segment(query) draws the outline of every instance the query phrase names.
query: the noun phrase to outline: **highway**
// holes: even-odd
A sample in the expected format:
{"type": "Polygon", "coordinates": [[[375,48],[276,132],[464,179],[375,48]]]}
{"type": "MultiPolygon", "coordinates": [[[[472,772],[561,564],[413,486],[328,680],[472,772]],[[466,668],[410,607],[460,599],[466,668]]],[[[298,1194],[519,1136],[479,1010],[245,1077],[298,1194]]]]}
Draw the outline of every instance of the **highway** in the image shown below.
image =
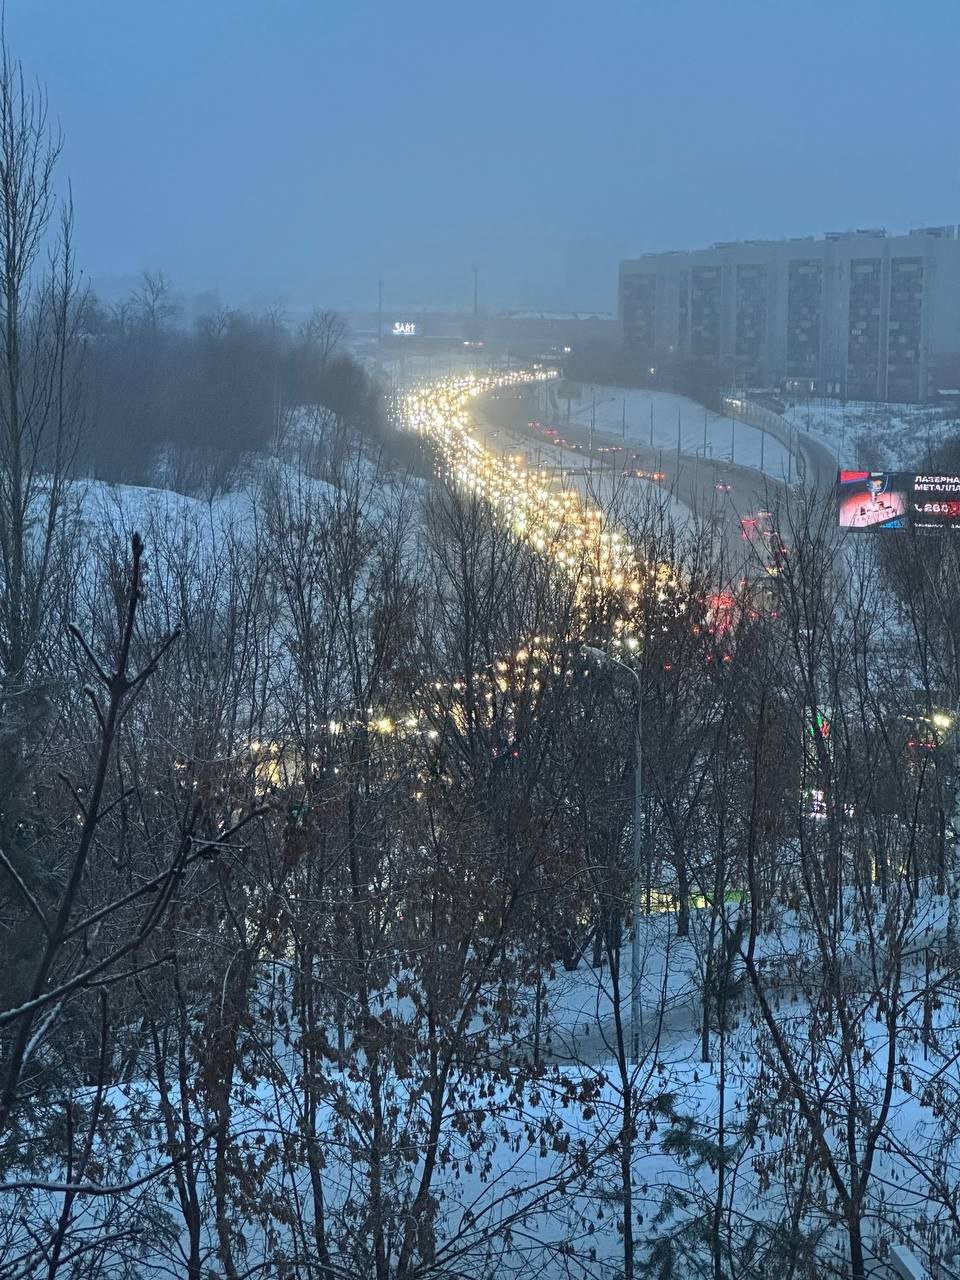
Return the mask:
{"type": "Polygon", "coordinates": [[[624,503],[625,491],[632,486],[642,493],[654,487],[675,502],[671,511],[676,519],[706,524],[722,535],[729,580],[757,572],[757,557],[743,540],[740,521],[760,511],[777,511],[791,498],[791,487],[755,469],[630,442],[626,447],[620,435],[587,430],[567,423],[555,425],[560,435],[552,438],[543,427],[530,426],[528,402],[506,389],[484,395],[476,404],[477,432],[489,451],[523,456],[528,467],[547,469],[558,483],[577,488],[587,499],[606,509],[624,503]],[[663,476],[658,482],[635,478],[636,470],[663,476]]]}
{"type": "MultiPolygon", "coordinates": [[[[723,558],[724,588],[763,574],[772,561],[762,515],[755,539],[744,539],[741,521],[754,519],[758,513],[782,511],[796,494],[792,487],[753,468],[623,441],[619,436],[565,424],[554,426],[533,421],[529,391],[553,376],[545,370],[510,370],[453,374],[445,378],[422,381],[399,393],[394,411],[399,427],[428,437],[438,459],[438,470],[467,490],[487,499],[505,522],[537,550],[576,574],[589,564],[589,583],[618,587],[637,582],[647,571],[617,521],[618,512],[649,512],[651,493],[677,523],[710,529],[723,558]]],[[[826,472],[832,485],[836,461],[819,443],[797,433],[805,462],[806,492],[823,485],[826,472]]]]}

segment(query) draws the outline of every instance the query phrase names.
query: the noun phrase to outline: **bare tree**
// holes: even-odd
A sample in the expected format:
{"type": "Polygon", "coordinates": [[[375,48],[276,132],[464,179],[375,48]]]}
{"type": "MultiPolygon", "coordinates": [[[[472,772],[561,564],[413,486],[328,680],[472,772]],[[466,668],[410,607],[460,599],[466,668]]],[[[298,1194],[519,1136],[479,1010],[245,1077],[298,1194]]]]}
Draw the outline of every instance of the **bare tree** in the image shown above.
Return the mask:
{"type": "Polygon", "coordinates": [[[80,423],[78,376],[80,296],[73,260],[72,206],[57,204],[53,177],[63,141],[49,121],[46,94],[26,86],[23,71],[3,43],[0,49],[0,417],[0,737],[4,821],[0,826],[0,841],[10,849],[16,797],[44,716],[42,687],[45,675],[38,645],[56,614],[57,545],[63,528],[62,505],[80,423]]]}
{"type": "Polygon", "coordinates": [[[180,313],[180,307],[173,295],[172,283],[161,269],[155,272],[145,271],[142,276],[140,286],[132,293],[131,304],[138,323],[152,333],[156,333],[170,326],[180,313]]]}

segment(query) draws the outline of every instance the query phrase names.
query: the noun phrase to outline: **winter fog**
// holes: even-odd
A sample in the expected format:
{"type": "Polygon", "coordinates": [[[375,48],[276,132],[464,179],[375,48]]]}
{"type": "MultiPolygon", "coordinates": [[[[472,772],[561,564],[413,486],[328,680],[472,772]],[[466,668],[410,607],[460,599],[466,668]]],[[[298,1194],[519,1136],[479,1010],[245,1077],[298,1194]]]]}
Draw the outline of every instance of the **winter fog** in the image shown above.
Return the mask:
{"type": "Polygon", "coordinates": [[[954,136],[957,13],[941,0],[909,14],[890,0],[786,8],[752,1],[539,6],[358,3],[6,0],[0,42],[0,1280],[960,1280],[960,206],[954,136]]]}

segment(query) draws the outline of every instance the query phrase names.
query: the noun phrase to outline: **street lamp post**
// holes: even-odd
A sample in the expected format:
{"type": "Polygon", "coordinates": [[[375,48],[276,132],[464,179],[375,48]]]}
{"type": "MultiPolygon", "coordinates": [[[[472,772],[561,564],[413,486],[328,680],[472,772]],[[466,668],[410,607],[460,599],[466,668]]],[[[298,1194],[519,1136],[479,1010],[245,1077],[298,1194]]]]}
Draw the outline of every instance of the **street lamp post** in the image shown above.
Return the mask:
{"type": "Polygon", "coordinates": [[[594,439],[596,427],[596,389],[592,388],[592,402],[590,426],[589,439],[589,471],[591,476],[593,475],[594,465],[594,439]]]}
{"type": "Polygon", "coordinates": [[[679,472],[681,452],[681,409],[678,405],[677,437],[677,467],[679,472]]]}
{"type": "Polygon", "coordinates": [[[737,411],[734,405],[731,417],[731,463],[735,463],[735,439],[736,417],[737,411]]]}
{"type": "Polygon", "coordinates": [[[635,754],[633,827],[632,907],[630,1037],[630,1056],[633,1066],[639,1062],[641,1028],[640,987],[640,945],[639,924],[641,897],[643,793],[642,788],[642,687],[639,675],[632,667],[605,651],[589,645],[582,645],[583,654],[602,662],[606,662],[621,668],[631,676],[636,686],[635,754]]]}

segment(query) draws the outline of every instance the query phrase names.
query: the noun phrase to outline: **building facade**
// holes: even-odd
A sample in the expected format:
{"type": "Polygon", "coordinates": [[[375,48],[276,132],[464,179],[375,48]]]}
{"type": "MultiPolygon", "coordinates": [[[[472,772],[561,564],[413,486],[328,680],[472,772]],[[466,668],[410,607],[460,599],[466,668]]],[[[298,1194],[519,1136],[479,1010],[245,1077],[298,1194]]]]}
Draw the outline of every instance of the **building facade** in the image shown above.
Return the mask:
{"type": "Polygon", "coordinates": [[[623,346],[654,366],[672,358],[713,363],[737,386],[783,386],[785,390],[838,396],[848,399],[916,402],[935,398],[942,381],[941,369],[956,367],[960,352],[960,227],[927,227],[891,237],[879,229],[832,233],[820,238],[723,243],[706,250],[650,254],[620,263],[619,320],[623,346]]]}

